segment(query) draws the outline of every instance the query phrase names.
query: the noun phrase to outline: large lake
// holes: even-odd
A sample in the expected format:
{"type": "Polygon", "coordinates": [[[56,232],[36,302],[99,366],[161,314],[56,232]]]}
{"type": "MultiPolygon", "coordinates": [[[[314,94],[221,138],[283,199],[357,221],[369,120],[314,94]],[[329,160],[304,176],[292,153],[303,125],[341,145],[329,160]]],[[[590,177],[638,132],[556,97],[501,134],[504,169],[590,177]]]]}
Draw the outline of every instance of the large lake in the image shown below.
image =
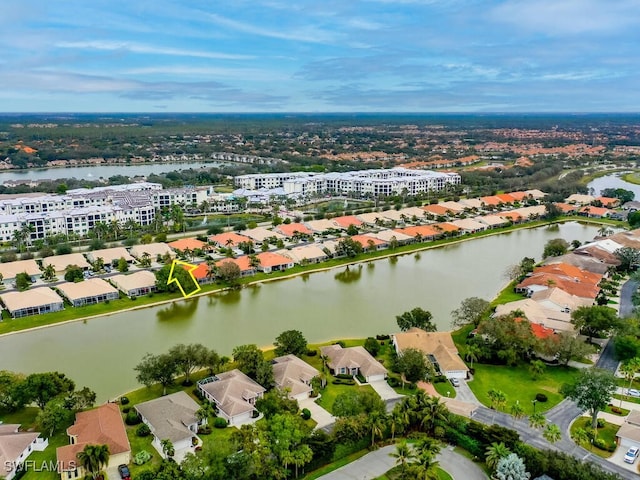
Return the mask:
{"type": "Polygon", "coordinates": [[[544,227],[516,231],[389,259],[272,282],[236,291],[177,302],[173,304],[103,317],[0,338],[1,368],[25,373],[56,370],[66,373],[81,386],[85,385],[97,391],[99,400],[105,400],[137,387],[133,368],[146,352],[161,353],[177,343],[199,342],[216,349],[220,354],[230,355],[234,346],[249,343],[265,346],[271,344],[277,335],[286,329],[299,329],[311,343],[349,337],[363,337],[397,330],[394,316],[417,306],[432,312],[440,330],[449,330],[450,314],[465,297],[476,296],[491,300],[506,283],[504,272],[508,266],[517,263],[525,256],[540,258],[544,244],[549,239],[561,237],[567,240],[590,240],[597,234],[597,227],[571,222],[554,229],[544,227]]]}

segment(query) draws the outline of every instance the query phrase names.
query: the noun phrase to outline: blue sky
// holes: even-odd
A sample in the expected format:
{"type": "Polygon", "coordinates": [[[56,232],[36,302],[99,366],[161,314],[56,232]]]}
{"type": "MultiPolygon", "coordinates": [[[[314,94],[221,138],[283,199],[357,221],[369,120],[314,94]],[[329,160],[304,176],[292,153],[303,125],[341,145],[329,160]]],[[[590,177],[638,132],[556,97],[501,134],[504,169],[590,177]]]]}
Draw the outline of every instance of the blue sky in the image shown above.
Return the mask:
{"type": "Polygon", "coordinates": [[[0,112],[535,112],[640,112],[640,0],[231,0],[127,0],[3,0],[0,17],[0,112]]]}

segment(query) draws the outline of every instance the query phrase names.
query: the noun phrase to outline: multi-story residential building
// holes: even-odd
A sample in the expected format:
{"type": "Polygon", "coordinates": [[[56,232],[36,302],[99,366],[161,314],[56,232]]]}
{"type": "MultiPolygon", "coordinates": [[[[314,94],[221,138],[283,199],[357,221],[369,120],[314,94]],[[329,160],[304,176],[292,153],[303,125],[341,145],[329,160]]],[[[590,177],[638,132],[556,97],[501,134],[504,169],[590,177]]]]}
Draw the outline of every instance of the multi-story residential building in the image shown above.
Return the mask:
{"type": "Polygon", "coordinates": [[[283,188],[286,195],[308,195],[329,193],[342,194],[353,194],[361,196],[415,195],[432,191],[438,191],[461,182],[460,174],[407,169],[399,167],[397,168],[354,171],[341,173],[335,172],[324,174],[315,174],[300,172],[283,174],[245,175],[236,177],[235,182],[237,186],[250,189],[265,188],[283,188]]]}

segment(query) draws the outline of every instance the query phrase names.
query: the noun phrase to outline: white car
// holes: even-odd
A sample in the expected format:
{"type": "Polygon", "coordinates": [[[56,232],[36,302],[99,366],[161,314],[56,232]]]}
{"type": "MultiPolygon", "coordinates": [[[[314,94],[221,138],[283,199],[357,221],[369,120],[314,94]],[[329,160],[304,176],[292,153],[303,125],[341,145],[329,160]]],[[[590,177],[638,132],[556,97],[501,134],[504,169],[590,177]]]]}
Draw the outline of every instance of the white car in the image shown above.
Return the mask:
{"type": "Polygon", "coordinates": [[[637,458],[639,454],[640,450],[638,447],[631,447],[626,453],[624,457],[624,462],[631,464],[633,464],[637,458]]]}
{"type": "Polygon", "coordinates": [[[640,397],[640,390],[634,389],[628,389],[627,391],[627,395],[636,397],[640,397]]]}
{"type": "Polygon", "coordinates": [[[458,379],[456,378],[451,378],[450,380],[452,385],[455,387],[459,387],[460,383],[458,379]]]}

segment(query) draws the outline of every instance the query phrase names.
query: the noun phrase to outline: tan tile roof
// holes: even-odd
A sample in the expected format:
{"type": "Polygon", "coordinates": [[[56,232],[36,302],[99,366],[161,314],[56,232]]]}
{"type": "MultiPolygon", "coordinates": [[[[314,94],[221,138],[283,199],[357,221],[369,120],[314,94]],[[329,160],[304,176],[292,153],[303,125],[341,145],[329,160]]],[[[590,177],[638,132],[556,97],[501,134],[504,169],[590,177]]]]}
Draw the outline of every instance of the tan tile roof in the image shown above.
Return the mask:
{"type": "Polygon", "coordinates": [[[195,414],[200,408],[199,404],[192,399],[187,393],[181,391],[168,395],[138,404],[135,408],[149,423],[153,433],[159,440],[168,439],[173,443],[192,438],[195,434],[187,427],[198,422],[195,414]]]}
{"type": "Polygon", "coordinates": [[[433,355],[438,363],[442,371],[468,371],[467,367],[459,356],[458,351],[449,332],[427,332],[421,329],[414,327],[405,332],[397,333],[393,335],[395,344],[400,352],[410,348],[419,350],[427,354],[433,355]]]}
{"type": "Polygon", "coordinates": [[[153,272],[144,270],[126,275],[123,274],[110,277],[109,280],[115,284],[119,289],[126,293],[128,291],[140,288],[149,288],[155,286],[156,278],[153,272]]]}
{"type": "Polygon", "coordinates": [[[78,439],[75,444],[59,447],[56,452],[58,462],[61,462],[63,470],[69,470],[71,462],[77,462],[77,455],[87,444],[108,445],[110,454],[114,455],[131,451],[124,424],[118,405],[109,403],[94,409],[77,413],[75,423],[67,429],[67,434],[78,439]]]}
{"type": "Polygon", "coordinates": [[[255,242],[261,242],[268,238],[274,237],[277,239],[281,239],[285,238],[285,236],[277,232],[268,229],[263,227],[256,227],[256,228],[245,230],[241,232],[242,236],[248,237],[255,242]]]}
{"type": "Polygon", "coordinates": [[[223,411],[229,418],[239,414],[251,411],[255,408],[246,400],[258,397],[267,390],[237,369],[229,371],[221,373],[216,375],[218,380],[202,385],[201,388],[211,395],[214,399],[219,409],[223,411]]]}
{"type": "Polygon", "coordinates": [[[0,263],[0,272],[5,280],[13,278],[18,274],[24,272],[31,276],[38,275],[42,273],[38,265],[35,260],[31,259],[27,260],[23,260],[5,263],[0,263]]]}
{"type": "Polygon", "coordinates": [[[59,285],[57,287],[63,294],[68,299],[72,302],[78,299],[111,293],[118,293],[117,289],[105,281],[99,278],[93,278],[80,282],[66,282],[59,285]]]}
{"type": "Polygon", "coordinates": [[[90,265],[82,254],[78,253],[71,253],[73,254],[59,255],[43,258],[42,263],[44,268],[48,265],[52,265],[56,272],[61,272],[65,271],[68,266],[75,265],[83,269],[88,269],[90,265]]]}
{"type": "Polygon", "coordinates": [[[20,292],[15,291],[6,293],[0,295],[0,299],[7,309],[11,312],[27,308],[34,307],[43,306],[51,304],[59,304],[63,303],[63,300],[55,291],[48,287],[39,287],[20,292]]]}
{"type": "Polygon", "coordinates": [[[87,253],[87,257],[89,261],[94,262],[101,257],[105,264],[110,264],[114,261],[120,260],[120,258],[124,258],[128,262],[134,261],[134,259],[124,247],[117,247],[113,248],[109,248],[91,251],[87,253]]]}
{"type": "Polygon", "coordinates": [[[320,259],[324,259],[328,256],[319,245],[315,244],[311,244],[292,248],[289,250],[285,249],[276,251],[274,253],[285,256],[297,263],[300,263],[304,259],[313,260],[320,259]]]}
{"type": "Polygon", "coordinates": [[[272,362],[275,382],[278,387],[282,389],[288,389],[292,397],[312,390],[310,383],[313,378],[319,375],[319,371],[294,355],[288,355],[274,358],[272,362]]]}
{"type": "Polygon", "coordinates": [[[175,252],[165,243],[150,243],[152,244],[140,245],[136,245],[130,248],[130,252],[132,256],[139,259],[143,257],[145,252],[150,256],[152,260],[156,259],[158,255],[163,256],[169,254],[172,258],[175,257],[175,252]]]}
{"type": "Polygon", "coordinates": [[[328,365],[331,369],[350,368],[358,367],[363,377],[387,373],[387,369],[361,346],[343,348],[339,345],[325,346],[320,348],[322,354],[328,357],[328,365]]]}

